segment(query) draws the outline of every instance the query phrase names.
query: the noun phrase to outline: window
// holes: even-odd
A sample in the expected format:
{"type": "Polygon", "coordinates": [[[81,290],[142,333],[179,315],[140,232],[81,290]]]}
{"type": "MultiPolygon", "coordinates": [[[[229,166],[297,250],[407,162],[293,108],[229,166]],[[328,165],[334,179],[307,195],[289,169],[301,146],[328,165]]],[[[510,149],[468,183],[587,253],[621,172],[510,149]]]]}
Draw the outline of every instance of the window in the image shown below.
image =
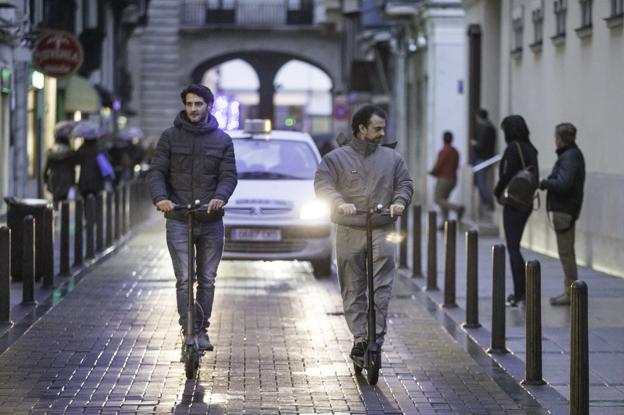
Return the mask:
{"type": "Polygon", "coordinates": [[[512,53],[517,53],[522,51],[523,43],[524,22],[523,21],[523,8],[521,7],[514,10],[512,16],[513,41],[512,48],[512,53]]]}
{"type": "Polygon", "coordinates": [[[592,16],[593,0],[580,0],[581,16],[581,28],[589,27],[592,26],[592,16]]]}
{"type": "Polygon", "coordinates": [[[612,17],[624,15],[624,0],[610,0],[611,2],[611,15],[612,17]]]}
{"type": "Polygon", "coordinates": [[[236,156],[237,171],[239,179],[258,180],[282,180],[286,179],[297,180],[308,180],[314,178],[318,163],[310,146],[304,142],[273,139],[269,141],[242,138],[233,140],[236,156]]]}
{"type": "Polygon", "coordinates": [[[565,32],[567,9],[567,0],[557,0],[554,2],[555,24],[555,37],[561,37],[565,36],[565,32]]]}
{"type": "Polygon", "coordinates": [[[541,44],[543,40],[543,31],[544,11],[543,4],[539,8],[532,10],[533,32],[533,44],[536,45],[541,44]]]}

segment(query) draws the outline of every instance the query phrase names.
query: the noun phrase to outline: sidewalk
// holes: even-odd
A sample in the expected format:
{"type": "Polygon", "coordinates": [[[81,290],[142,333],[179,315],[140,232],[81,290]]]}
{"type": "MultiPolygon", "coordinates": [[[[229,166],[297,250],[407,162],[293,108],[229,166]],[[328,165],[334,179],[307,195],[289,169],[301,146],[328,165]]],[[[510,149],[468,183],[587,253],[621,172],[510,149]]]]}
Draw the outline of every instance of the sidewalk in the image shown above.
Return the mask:
{"type": "Polygon", "coordinates": [[[368,386],[361,376],[355,376],[349,356],[352,339],[345,323],[336,279],[315,280],[307,262],[246,262],[224,261],[219,269],[214,309],[209,333],[216,349],[203,357],[198,380],[186,380],[180,361],[180,339],[175,306],[174,282],[161,221],[149,223],[114,255],[90,271],[75,289],[41,318],[8,349],[0,355],[0,414],[65,414],[172,413],[181,414],[432,414],[546,414],[542,407],[487,358],[478,361],[445,331],[422,303],[413,299],[418,293],[400,279],[395,286],[395,297],[391,304],[382,371],[377,387],[368,386]]]}
{"type": "MultiPolygon", "coordinates": [[[[590,410],[592,414],[624,414],[624,317],[624,279],[612,276],[579,266],[579,279],[587,282],[589,294],[590,410]]],[[[563,275],[560,260],[523,249],[524,261],[537,260],[541,263],[542,313],[542,356],[544,380],[567,400],[569,400],[570,340],[570,307],[550,306],[548,299],[563,292],[563,275]]],[[[492,246],[503,241],[496,238],[481,237],[479,241],[479,317],[482,327],[478,329],[458,329],[464,331],[485,350],[490,347],[491,335],[492,272],[492,246]]],[[[505,370],[519,382],[524,378],[525,360],[525,309],[521,308],[506,308],[507,347],[511,353],[506,355],[491,355],[505,370]]],[[[465,234],[462,229],[457,236],[456,291],[458,308],[441,308],[442,312],[458,325],[465,321],[466,270],[465,261],[465,234]]],[[[444,256],[443,233],[438,231],[438,291],[424,293],[438,305],[443,304],[444,282],[444,256]]],[[[508,294],[513,290],[508,257],[506,255],[506,289],[508,294]]],[[[426,276],[409,279],[420,288],[426,287],[426,276]]],[[[550,409],[539,397],[539,387],[529,387],[530,392],[546,407],[550,409]]],[[[423,243],[423,274],[426,274],[426,234],[423,243]]],[[[411,271],[403,269],[402,273],[407,276],[411,271]]]]}

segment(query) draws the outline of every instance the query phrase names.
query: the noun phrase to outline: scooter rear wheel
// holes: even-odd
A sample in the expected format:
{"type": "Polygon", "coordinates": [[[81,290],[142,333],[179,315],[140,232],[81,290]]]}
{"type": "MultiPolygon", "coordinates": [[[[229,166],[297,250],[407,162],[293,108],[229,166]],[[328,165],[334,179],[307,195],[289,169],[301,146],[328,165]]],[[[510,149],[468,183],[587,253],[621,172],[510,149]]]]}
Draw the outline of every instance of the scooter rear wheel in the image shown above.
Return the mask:
{"type": "Polygon", "coordinates": [[[379,371],[381,367],[381,352],[371,352],[370,360],[371,366],[367,368],[366,374],[367,382],[371,385],[376,385],[378,381],[379,375],[379,371]]]}
{"type": "Polygon", "coordinates": [[[196,378],[199,366],[199,361],[200,355],[198,350],[194,347],[187,347],[186,351],[185,370],[186,375],[187,379],[192,379],[196,378]]]}

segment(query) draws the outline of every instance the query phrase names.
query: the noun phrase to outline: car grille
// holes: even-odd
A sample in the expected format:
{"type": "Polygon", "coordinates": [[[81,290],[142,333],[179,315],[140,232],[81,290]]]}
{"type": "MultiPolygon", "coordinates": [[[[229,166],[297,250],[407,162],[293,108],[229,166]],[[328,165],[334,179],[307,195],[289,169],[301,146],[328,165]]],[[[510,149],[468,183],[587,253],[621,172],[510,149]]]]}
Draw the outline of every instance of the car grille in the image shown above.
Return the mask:
{"type": "Polygon", "coordinates": [[[260,242],[244,241],[226,241],[224,248],[225,252],[254,253],[284,253],[302,251],[306,245],[306,241],[298,240],[293,240],[291,241],[269,242],[264,241],[260,242]]]}

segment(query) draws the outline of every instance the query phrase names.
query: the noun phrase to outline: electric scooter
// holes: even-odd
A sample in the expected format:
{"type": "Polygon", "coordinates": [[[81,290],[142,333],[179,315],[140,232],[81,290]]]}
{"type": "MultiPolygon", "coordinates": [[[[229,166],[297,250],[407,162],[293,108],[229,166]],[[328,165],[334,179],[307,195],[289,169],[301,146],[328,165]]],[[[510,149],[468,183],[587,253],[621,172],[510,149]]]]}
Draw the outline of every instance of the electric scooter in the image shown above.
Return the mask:
{"type": "Polygon", "coordinates": [[[185,211],[187,226],[188,248],[188,297],[186,315],[187,315],[186,328],[186,335],[182,342],[181,360],[184,364],[187,379],[192,379],[196,378],[200,363],[200,359],[204,352],[199,347],[197,336],[194,327],[196,306],[195,305],[194,285],[195,279],[195,250],[193,240],[193,219],[196,212],[207,209],[207,205],[201,205],[197,199],[194,203],[186,206],[180,205],[176,205],[173,209],[185,211]]]}
{"type": "Polygon", "coordinates": [[[362,357],[356,356],[351,356],[353,362],[355,374],[359,374],[365,371],[367,382],[371,385],[376,385],[378,381],[379,373],[381,366],[381,347],[377,344],[376,325],[376,317],[374,297],[373,249],[372,226],[372,220],[374,215],[390,215],[390,210],[379,204],[373,208],[366,210],[357,209],[356,214],[366,214],[366,233],[367,237],[366,260],[366,271],[368,295],[368,310],[367,314],[368,332],[368,339],[365,352],[362,357]]]}

